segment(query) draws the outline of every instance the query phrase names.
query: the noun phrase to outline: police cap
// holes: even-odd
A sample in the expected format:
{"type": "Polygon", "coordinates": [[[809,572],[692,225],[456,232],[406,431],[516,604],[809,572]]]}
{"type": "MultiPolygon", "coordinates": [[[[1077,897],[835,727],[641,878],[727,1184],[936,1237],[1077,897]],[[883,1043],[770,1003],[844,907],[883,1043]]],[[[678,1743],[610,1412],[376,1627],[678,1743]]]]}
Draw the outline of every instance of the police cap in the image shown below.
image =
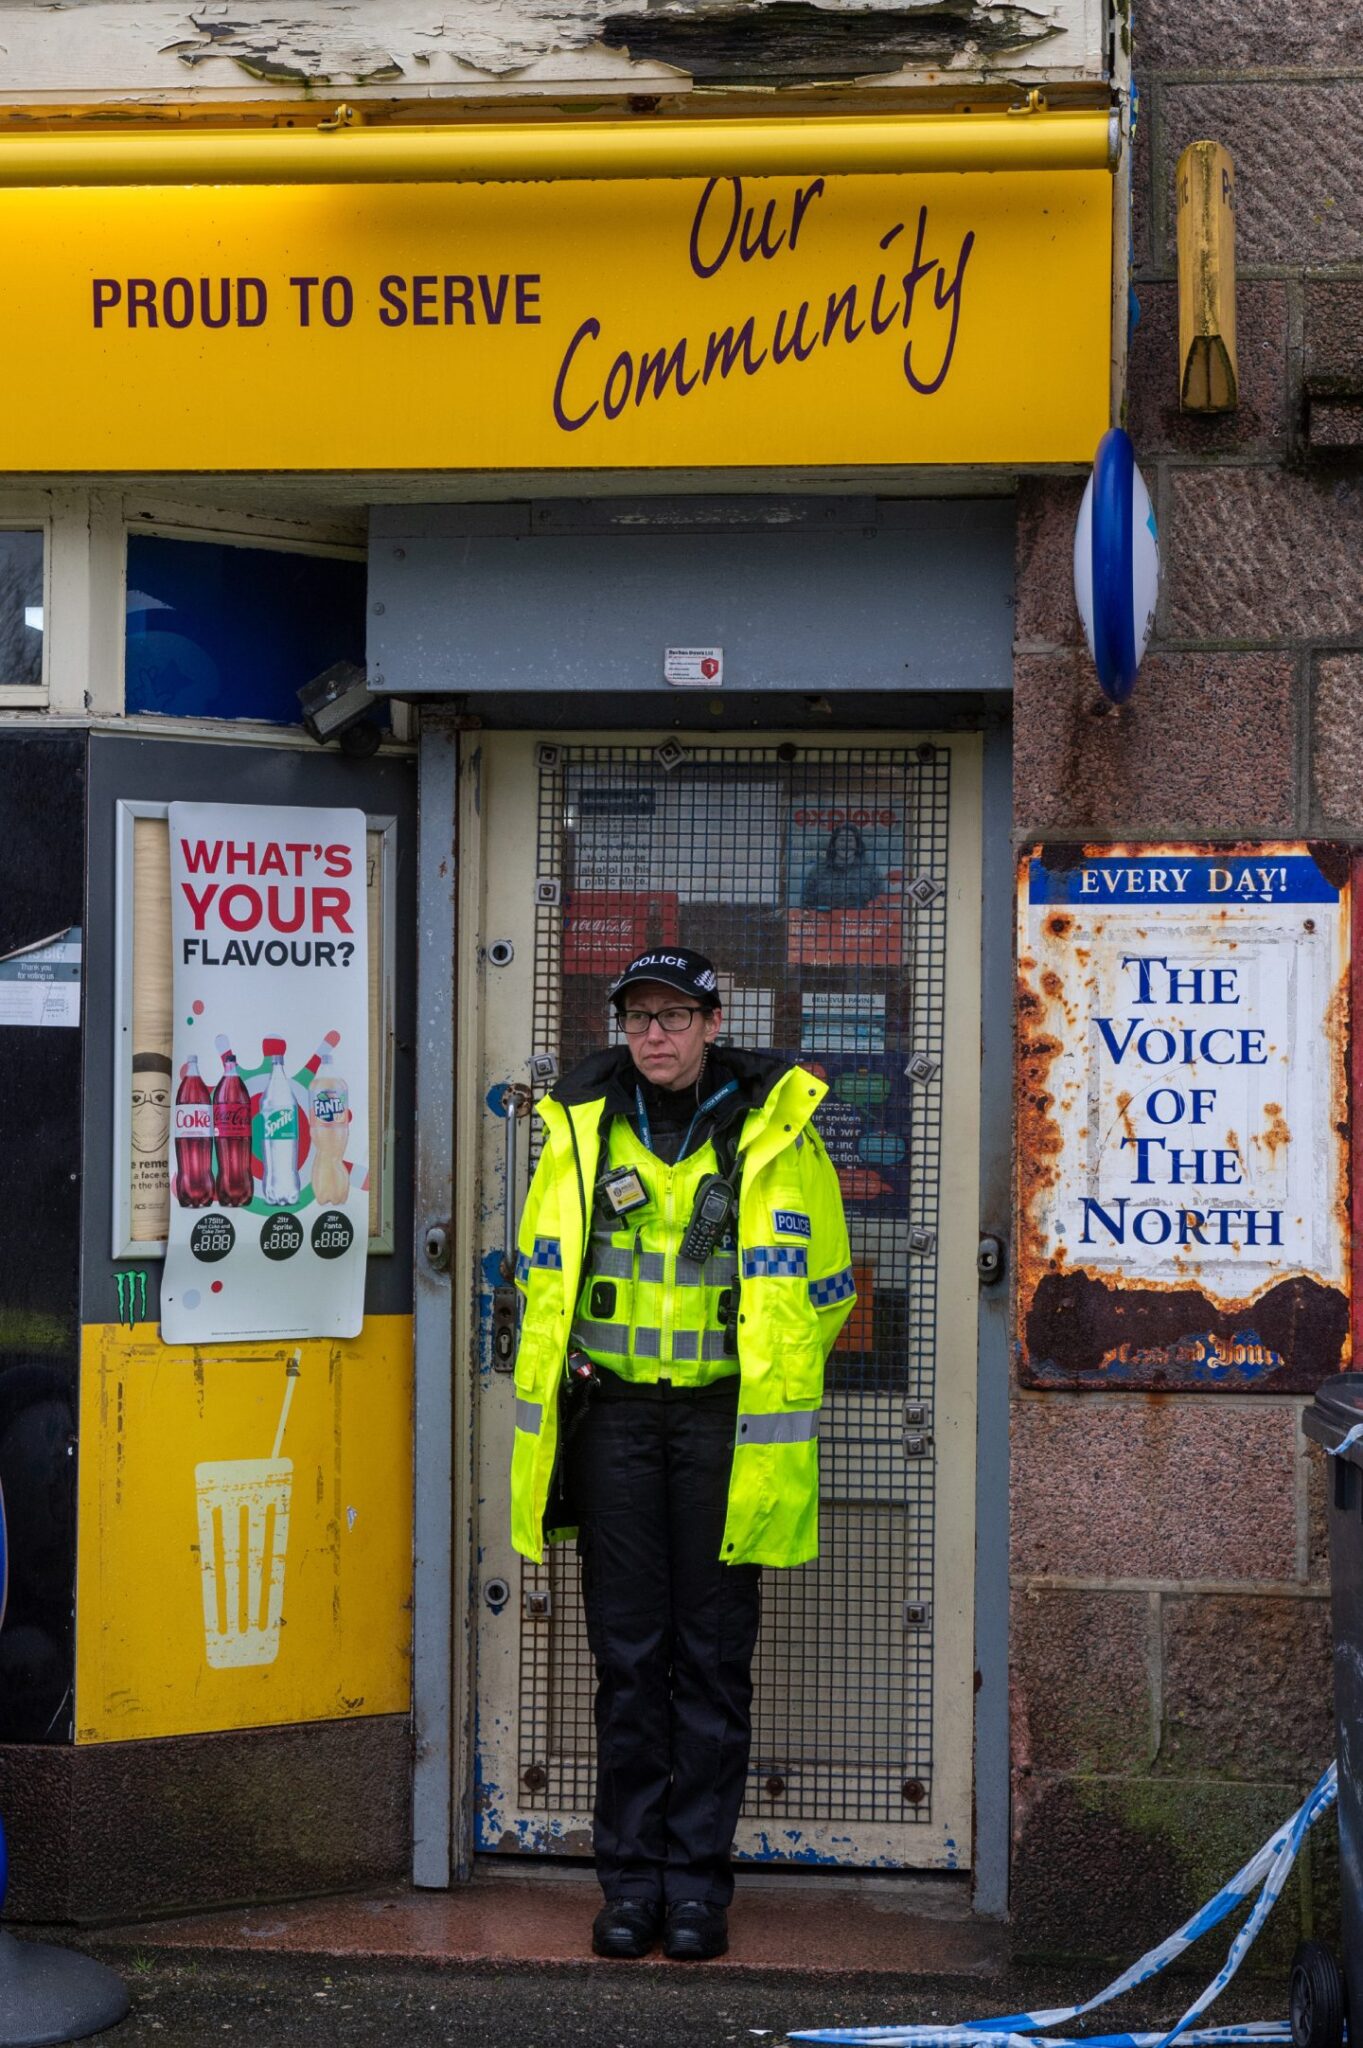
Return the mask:
{"type": "Polygon", "coordinates": [[[718,982],[714,966],[703,954],[686,948],[661,946],[637,955],[613,982],[609,990],[610,999],[618,1005],[625,990],[632,984],[650,982],[674,988],[696,1000],[706,1009],[719,1008],[718,982]]]}

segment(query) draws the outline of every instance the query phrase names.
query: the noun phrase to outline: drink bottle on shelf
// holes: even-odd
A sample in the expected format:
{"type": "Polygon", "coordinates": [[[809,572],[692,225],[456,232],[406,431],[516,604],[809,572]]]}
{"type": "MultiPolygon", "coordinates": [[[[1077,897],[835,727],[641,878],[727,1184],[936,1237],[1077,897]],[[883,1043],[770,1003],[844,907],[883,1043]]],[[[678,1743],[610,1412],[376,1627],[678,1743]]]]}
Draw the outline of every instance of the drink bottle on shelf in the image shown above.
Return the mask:
{"type": "Polygon", "coordinates": [[[176,1194],[180,1206],[198,1208],[210,1206],[214,1199],[212,1160],[213,1117],[209,1090],[199,1073],[197,1056],[189,1056],[177,1093],[172,1118],[176,1160],[176,1194]]]}
{"type": "Polygon", "coordinates": [[[299,1151],[299,1117],[291,1081],[284,1068],[285,1041],[272,1038],[263,1041],[263,1051],[273,1064],[262,1100],[264,1173],[263,1194],[267,1203],[283,1207],[297,1200],[300,1190],[298,1167],[299,1151]]]}
{"type": "Polygon", "coordinates": [[[249,1091],[240,1076],[234,1054],[229,1049],[222,1054],[223,1073],[213,1092],[213,1128],[217,1151],[216,1191],[218,1203],[225,1207],[244,1206],[250,1202],[253,1191],[251,1160],[251,1112],[249,1091]]]}
{"type": "Polygon", "coordinates": [[[313,1194],[319,1203],[333,1205],[345,1202],[349,1189],[350,1173],[344,1158],[350,1121],[348,1084],[335,1074],[332,1053],[325,1049],[321,1055],[319,1070],[313,1076],[310,1089],[311,1179],[313,1194]]]}

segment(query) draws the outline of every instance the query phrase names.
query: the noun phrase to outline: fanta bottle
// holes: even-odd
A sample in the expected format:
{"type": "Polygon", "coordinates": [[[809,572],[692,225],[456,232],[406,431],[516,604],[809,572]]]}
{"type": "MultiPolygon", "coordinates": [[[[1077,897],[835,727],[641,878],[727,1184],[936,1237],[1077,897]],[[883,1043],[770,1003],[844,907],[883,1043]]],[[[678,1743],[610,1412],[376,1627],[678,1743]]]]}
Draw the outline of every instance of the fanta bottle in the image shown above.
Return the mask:
{"type": "Polygon", "coordinates": [[[328,1051],[322,1053],[319,1071],[313,1076],[310,1092],[311,1166],[312,1189],[317,1202],[327,1205],[344,1203],[348,1194],[350,1173],[344,1158],[350,1120],[348,1084],[335,1075],[332,1054],[328,1051]]]}

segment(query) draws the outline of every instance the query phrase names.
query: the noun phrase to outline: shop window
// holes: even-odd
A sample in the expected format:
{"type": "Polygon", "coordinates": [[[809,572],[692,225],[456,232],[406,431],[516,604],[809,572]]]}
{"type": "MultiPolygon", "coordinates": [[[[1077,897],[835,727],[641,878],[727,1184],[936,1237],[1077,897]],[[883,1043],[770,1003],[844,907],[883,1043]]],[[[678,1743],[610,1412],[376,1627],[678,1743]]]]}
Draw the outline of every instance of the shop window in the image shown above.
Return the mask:
{"type": "Polygon", "coordinates": [[[364,664],[366,563],[340,556],[134,532],[127,542],[125,633],[125,701],[127,712],[198,718],[248,719],[289,726],[302,722],[296,692],[337,660],[364,664]]]}
{"type": "MultiPolygon", "coordinates": [[[[114,1114],[113,1257],[162,1257],[170,1218],[169,1158],[173,1036],[170,847],[166,804],[123,800],[116,807],[116,993],[118,1073],[114,1114]]],[[[395,1021],[396,822],[390,817],[368,819],[366,889],[369,978],[369,1068],[370,1252],[393,1252],[393,1104],[395,1021]]]]}
{"type": "Polygon", "coordinates": [[[0,703],[8,692],[24,691],[27,702],[42,685],[44,677],[44,536],[40,530],[0,530],[0,703]]]}

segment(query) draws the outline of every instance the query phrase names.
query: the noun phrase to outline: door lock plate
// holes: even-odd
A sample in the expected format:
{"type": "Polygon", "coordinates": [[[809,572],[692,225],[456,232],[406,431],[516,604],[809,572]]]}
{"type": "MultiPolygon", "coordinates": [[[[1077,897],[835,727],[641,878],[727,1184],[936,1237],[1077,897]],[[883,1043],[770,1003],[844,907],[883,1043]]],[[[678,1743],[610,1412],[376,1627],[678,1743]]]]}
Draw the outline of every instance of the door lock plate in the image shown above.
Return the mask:
{"type": "Polygon", "coordinates": [[[513,1282],[504,1282],[493,1291],[491,1320],[493,1363],[494,1372],[509,1374],[514,1370],[519,1310],[519,1297],[513,1282]]]}

